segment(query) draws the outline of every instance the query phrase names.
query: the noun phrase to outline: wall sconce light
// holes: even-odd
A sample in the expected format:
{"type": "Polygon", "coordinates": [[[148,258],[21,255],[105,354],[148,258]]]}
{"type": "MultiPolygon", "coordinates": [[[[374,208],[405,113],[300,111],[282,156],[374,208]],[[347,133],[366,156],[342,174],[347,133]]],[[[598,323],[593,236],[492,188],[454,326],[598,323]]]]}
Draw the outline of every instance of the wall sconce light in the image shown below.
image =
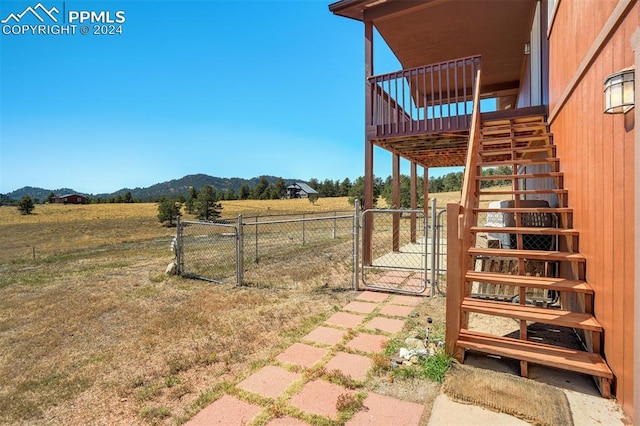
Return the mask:
{"type": "Polygon", "coordinates": [[[531,47],[530,42],[526,42],[524,46],[524,54],[526,55],[530,55],[531,51],[531,47]]]}
{"type": "Polygon", "coordinates": [[[604,84],[605,106],[604,112],[610,114],[626,113],[635,106],[635,87],[634,78],[635,72],[634,67],[629,67],[611,75],[606,78],[604,84]]]}

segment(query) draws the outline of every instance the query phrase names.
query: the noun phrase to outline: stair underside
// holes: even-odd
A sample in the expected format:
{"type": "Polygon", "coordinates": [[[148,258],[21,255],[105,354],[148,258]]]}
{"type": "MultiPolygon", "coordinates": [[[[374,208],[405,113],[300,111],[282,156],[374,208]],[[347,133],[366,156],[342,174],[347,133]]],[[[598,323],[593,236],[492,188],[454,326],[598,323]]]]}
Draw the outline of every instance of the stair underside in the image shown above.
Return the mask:
{"type": "Polygon", "coordinates": [[[469,250],[469,254],[476,255],[504,258],[520,258],[532,260],[557,261],[578,262],[583,263],[585,262],[585,258],[582,254],[556,251],[532,250],[502,249],[488,248],[472,248],[469,250]]]}
{"type": "Polygon", "coordinates": [[[594,353],[548,345],[546,344],[498,336],[494,336],[478,332],[462,329],[457,344],[461,347],[486,353],[529,362],[542,365],[569,370],[604,378],[612,380],[613,374],[600,355],[594,353]]]}
{"type": "Polygon", "coordinates": [[[471,232],[478,233],[502,233],[517,234],[540,235],[549,235],[572,236],[578,236],[579,232],[574,229],[531,227],[471,227],[471,232]]]}

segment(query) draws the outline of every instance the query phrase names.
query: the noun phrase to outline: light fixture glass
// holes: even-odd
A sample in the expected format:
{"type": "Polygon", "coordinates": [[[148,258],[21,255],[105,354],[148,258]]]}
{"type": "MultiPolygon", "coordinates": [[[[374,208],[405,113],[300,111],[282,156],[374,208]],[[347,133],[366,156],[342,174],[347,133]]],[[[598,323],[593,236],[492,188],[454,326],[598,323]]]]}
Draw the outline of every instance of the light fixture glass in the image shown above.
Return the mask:
{"type": "Polygon", "coordinates": [[[630,67],[606,77],[604,84],[605,106],[604,112],[609,114],[626,113],[635,106],[635,88],[634,77],[635,71],[633,67],[630,67]]]}

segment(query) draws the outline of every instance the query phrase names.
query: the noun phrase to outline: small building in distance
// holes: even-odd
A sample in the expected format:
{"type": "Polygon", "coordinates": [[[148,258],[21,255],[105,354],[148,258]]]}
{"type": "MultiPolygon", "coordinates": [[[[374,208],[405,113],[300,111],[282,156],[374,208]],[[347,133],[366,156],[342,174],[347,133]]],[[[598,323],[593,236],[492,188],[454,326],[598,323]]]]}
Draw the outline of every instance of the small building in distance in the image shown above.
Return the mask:
{"type": "Polygon", "coordinates": [[[313,195],[318,196],[318,192],[316,191],[308,185],[304,183],[296,183],[287,187],[287,199],[296,198],[308,198],[313,195]]]}
{"type": "Polygon", "coordinates": [[[88,202],[87,197],[79,194],[66,194],[68,195],[57,196],[52,199],[52,203],[69,204],[85,204],[88,202]]]}

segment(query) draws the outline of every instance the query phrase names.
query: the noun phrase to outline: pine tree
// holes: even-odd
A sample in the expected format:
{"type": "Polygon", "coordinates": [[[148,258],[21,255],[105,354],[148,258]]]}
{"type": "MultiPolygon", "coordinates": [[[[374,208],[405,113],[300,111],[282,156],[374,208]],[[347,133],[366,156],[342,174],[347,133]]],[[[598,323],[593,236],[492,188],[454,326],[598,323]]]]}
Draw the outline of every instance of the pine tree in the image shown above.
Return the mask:
{"type": "Polygon", "coordinates": [[[218,195],[216,189],[210,185],[206,185],[199,190],[196,205],[196,212],[198,219],[208,221],[218,219],[221,215],[222,206],[218,201],[218,195]]]}
{"type": "Polygon", "coordinates": [[[35,207],[34,203],[30,196],[26,195],[22,197],[18,203],[17,207],[21,214],[23,215],[27,215],[31,214],[35,207]]]}
{"type": "Polygon", "coordinates": [[[167,227],[171,227],[175,225],[174,222],[175,218],[180,214],[182,204],[175,200],[167,197],[163,197],[158,204],[158,218],[161,223],[166,224],[167,227]]]}

